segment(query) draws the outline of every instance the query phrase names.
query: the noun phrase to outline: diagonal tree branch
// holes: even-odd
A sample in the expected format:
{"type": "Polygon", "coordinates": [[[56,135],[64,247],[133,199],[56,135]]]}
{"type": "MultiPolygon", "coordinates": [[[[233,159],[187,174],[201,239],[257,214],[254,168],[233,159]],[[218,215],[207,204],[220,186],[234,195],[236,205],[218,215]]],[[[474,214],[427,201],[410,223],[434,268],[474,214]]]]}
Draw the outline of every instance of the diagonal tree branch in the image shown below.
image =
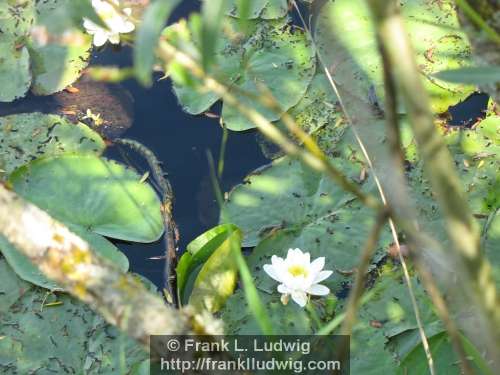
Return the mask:
{"type": "Polygon", "coordinates": [[[51,218],[48,214],[0,184],[0,235],[26,256],[49,278],[59,283],[71,294],[86,303],[111,323],[148,348],[151,335],[215,334],[220,332],[221,325],[209,316],[198,316],[188,310],[176,310],[165,305],[159,296],[147,291],[143,284],[134,276],[120,271],[107,261],[96,255],[85,241],[69,231],[64,225],[51,218]]]}

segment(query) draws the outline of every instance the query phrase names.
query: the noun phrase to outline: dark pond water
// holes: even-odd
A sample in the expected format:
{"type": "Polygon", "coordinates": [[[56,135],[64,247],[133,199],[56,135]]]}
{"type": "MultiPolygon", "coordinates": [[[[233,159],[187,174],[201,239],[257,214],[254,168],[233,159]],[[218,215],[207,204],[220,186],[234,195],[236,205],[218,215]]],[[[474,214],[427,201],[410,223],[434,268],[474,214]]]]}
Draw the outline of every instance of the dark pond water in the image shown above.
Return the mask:
{"type": "MultiPolygon", "coordinates": [[[[210,171],[207,156],[207,150],[211,152],[215,160],[219,159],[222,136],[222,130],[217,119],[209,118],[205,116],[192,116],[183,112],[172,91],[170,80],[158,81],[152,88],[146,89],[131,80],[121,84],[132,94],[134,111],[133,126],[122,136],[137,140],[151,149],[163,163],[163,168],[167,173],[175,194],[174,218],[179,227],[180,235],[179,248],[181,252],[189,242],[204,231],[217,224],[219,212],[215,200],[209,175],[210,171]]],[[[250,171],[268,162],[262,154],[256,141],[254,132],[230,133],[227,141],[225,157],[224,172],[220,181],[223,191],[227,191],[242,180],[250,171]]],[[[116,243],[129,256],[132,271],[142,274],[159,286],[163,285],[163,261],[148,259],[163,254],[163,242],[151,244],[140,244],[116,243]]],[[[108,49],[94,55],[93,64],[130,66],[131,62],[131,52],[128,48],[118,51],[108,49]]],[[[174,20],[186,16],[197,8],[200,2],[184,0],[171,18],[174,20]]],[[[133,165],[143,171],[148,170],[141,158],[129,152],[133,165]]],[[[115,150],[110,150],[109,155],[119,160],[121,155],[115,150]]]]}
{"type": "MultiPolygon", "coordinates": [[[[152,150],[163,163],[163,167],[172,185],[175,195],[174,218],[179,227],[180,235],[179,249],[181,253],[189,242],[204,231],[217,224],[219,212],[215,200],[211,183],[207,151],[218,161],[222,138],[222,131],[217,119],[200,116],[192,116],[183,112],[174,94],[169,80],[157,81],[152,88],[144,88],[131,79],[121,84],[130,95],[114,90],[109,91],[116,97],[120,97],[120,103],[113,112],[117,122],[127,127],[128,117],[133,113],[132,126],[121,136],[134,139],[142,143],[152,150]],[[131,108],[121,108],[124,103],[131,108]]],[[[263,155],[256,141],[254,131],[238,133],[229,133],[226,147],[224,172],[220,181],[223,191],[227,191],[233,186],[241,182],[248,173],[260,166],[269,162],[263,155]]],[[[116,243],[126,254],[130,260],[132,271],[142,274],[160,287],[164,285],[163,274],[163,260],[149,259],[164,255],[163,240],[152,244],[116,243]]],[[[76,102],[72,95],[64,92],[52,98],[40,98],[30,97],[17,103],[0,105],[0,115],[28,111],[52,112],[59,110],[69,102],[76,102]]],[[[474,94],[469,99],[450,109],[450,125],[471,126],[477,118],[484,117],[488,96],[481,94],[474,94]]],[[[93,54],[92,65],[105,65],[132,66],[131,49],[125,48],[119,50],[109,47],[93,54]]],[[[149,169],[141,157],[128,150],[113,147],[107,152],[107,156],[129,164],[141,173],[149,169]],[[123,150],[127,158],[123,159],[123,150]]],[[[171,18],[171,22],[186,16],[199,8],[199,0],[183,0],[171,18]]],[[[101,103],[81,103],[82,109],[97,106],[112,108],[113,98],[110,97],[110,103],[101,99],[101,103]]]]}

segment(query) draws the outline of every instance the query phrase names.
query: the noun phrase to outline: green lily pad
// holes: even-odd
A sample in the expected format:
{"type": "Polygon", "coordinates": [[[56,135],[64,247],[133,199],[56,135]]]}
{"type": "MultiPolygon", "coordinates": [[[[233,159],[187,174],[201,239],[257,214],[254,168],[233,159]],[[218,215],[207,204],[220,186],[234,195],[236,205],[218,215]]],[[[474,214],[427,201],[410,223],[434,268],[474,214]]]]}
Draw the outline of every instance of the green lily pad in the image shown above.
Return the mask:
{"type": "MultiPolygon", "coordinates": [[[[282,18],[287,14],[288,10],[288,5],[287,0],[252,0],[248,1],[249,5],[248,14],[248,19],[254,19],[258,18],[267,19],[271,19],[282,18]]],[[[239,0],[229,0],[228,3],[228,8],[229,10],[228,15],[235,17],[239,17],[240,11],[238,7],[239,0]]]]}
{"type": "Polygon", "coordinates": [[[15,169],[38,157],[56,155],[67,152],[86,152],[98,154],[102,153],[105,147],[103,139],[95,132],[82,123],[74,124],[61,117],[54,115],[49,115],[38,113],[23,114],[0,117],[0,132],[2,141],[0,145],[0,168],[4,174],[8,175],[15,169]]]}
{"type": "Polygon", "coordinates": [[[77,80],[88,63],[91,46],[91,37],[83,32],[81,25],[82,15],[78,13],[84,9],[80,1],[62,0],[48,0],[42,1],[26,0],[0,4],[0,24],[5,41],[1,43],[1,54],[6,56],[0,56],[0,101],[8,102],[25,95],[29,88],[37,95],[48,95],[60,91],[77,80]]]}
{"type": "MultiPolygon", "coordinates": [[[[232,38],[225,34],[219,38],[218,55],[214,70],[214,74],[232,87],[231,92],[241,104],[254,108],[271,121],[278,120],[284,112],[296,105],[305,93],[315,73],[315,55],[311,44],[304,33],[288,25],[287,20],[271,21],[251,21],[246,33],[241,33],[238,29],[238,23],[227,18],[226,29],[232,29],[232,38]],[[265,86],[278,102],[281,113],[269,110],[257,102],[255,98],[262,95],[261,86],[265,86]]],[[[183,108],[193,114],[198,114],[208,109],[219,97],[200,85],[195,79],[191,78],[191,85],[177,83],[174,90],[183,108]]],[[[238,111],[227,105],[223,105],[222,116],[228,129],[239,131],[256,127],[238,111]]],[[[182,38],[178,35],[187,31],[176,31],[178,37],[184,41],[178,45],[192,53],[197,47],[191,43],[189,48],[186,47],[186,35],[182,38]]],[[[180,26],[170,27],[170,40],[173,38],[171,33],[180,26]]]]}
{"type": "Polygon", "coordinates": [[[3,1],[0,5],[0,23],[2,31],[5,35],[10,35],[16,38],[21,38],[28,35],[31,27],[32,20],[35,15],[35,2],[32,0],[19,0],[17,1],[3,1]]]}
{"type": "Polygon", "coordinates": [[[13,283],[16,276],[7,266],[5,260],[0,259],[0,288],[2,292],[9,284],[13,289],[6,290],[7,294],[0,293],[0,371],[4,374],[28,373],[35,370],[40,373],[66,373],[107,374],[127,373],[136,364],[148,358],[148,354],[138,343],[108,324],[88,306],[67,295],[57,293],[49,294],[44,290],[23,282],[19,279],[13,283]]]}
{"type": "Polygon", "coordinates": [[[10,308],[19,298],[23,294],[29,289],[31,288],[31,285],[19,278],[4,259],[0,255],[0,273],[2,282],[0,285],[0,298],[2,302],[0,305],[0,315],[7,312],[10,308]]]}
{"type": "Polygon", "coordinates": [[[17,48],[15,40],[11,39],[0,42],[0,102],[9,102],[21,97],[26,93],[30,86],[31,82],[31,77],[29,55],[28,50],[24,47],[17,48]]]}
{"type": "MultiPolygon", "coordinates": [[[[337,82],[353,92],[357,97],[380,101],[384,96],[382,67],[371,16],[366,2],[359,0],[339,0],[326,4],[316,31],[320,52],[324,57],[337,82]]],[[[415,48],[417,63],[422,73],[422,78],[431,97],[433,110],[437,113],[445,112],[449,107],[464,99],[474,91],[474,87],[446,82],[438,79],[432,75],[443,70],[456,69],[472,65],[470,58],[470,48],[467,37],[460,30],[454,2],[450,0],[436,2],[424,0],[403,0],[400,7],[408,33],[415,48]]]]}
{"type": "MultiPolygon", "coordinates": [[[[244,183],[236,187],[230,194],[224,208],[230,220],[244,231],[243,246],[247,247],[256,246],[258,242],[270,232],[283,229],[302,231],[324,231],[320,236],[327,235],[327,227],[336,220],[338,211],[354,197],[347,194],[327,177],[312,170],[301,162],[287,157],[275,161],[270,165],[259,169],[245,178],[244,183]]],[[[336,166],[344,170],[349,178],[354,179],[359,176],[361,167],[340,159],[334,159],[336,166]]]]}
{"type": "MultiPolygon", "coordinates": [[[[453,375],[461,372],[460,365],[460,360],[453,348],[450,338],[446,332],[442,332],[428,338],[429,348],[433,356],[434,361],[434,366],[436,373],[453,375]]],[[[397,374],[403,375],[416,375],[428,372],[428,363],[425,352],[422,345],[418,345],[415,349],[404,358],[398,369],[397,374]]],[[[478,374],[485,374],[493,375],[493,373],[488,367],[480,352],[463,336],[462,340],[469,364],[474,372],[478,374]]]]}
{"type": "MultiPolygon", "coordinates": [[[[3,255],[9,264],[19,277],[24,280],[41,287],[51,290],[63,290],[63,288],[53,281],[46,278],[42,272],[23,254],[2,237],[0,235],[0,251],[3,255]]],[[[96,254],[104,258],[124,272],[128,271],[129,265],[128,258],[111,243],[103,237],[76,225],[68,225],[69,229],[88,243],[96,254]]]]}
{"type": "Polygon", "coordinates": [[[152,242],[158,240],[162,234],[164,226],[160,209],[160,201],[152,188],[148,184],[140,182],[141,176],[119,164],[93,155],[70,155],[38,159],[16,170],[10,177],[10,181],[18,194],[37,205],[62,222],[75,224],[102,235],[127,241],[144,242],[152,242]]]}
{"type": "MultiPolygon", "coordinates": [[[[299,335],[312,333],[311,320],[303,308],[292,302],[285,306],[281,303],[279,293],[272,295],[260,292],[259,295],[263,304],[266,308],[274,330],[280,334],[285,335],[299,335]]],[[[239,288],[226,302],[225,306],[221,311],[221,318],[224,323],[224,330],[227,334],[248,335],[257,335],[261,333],[258,323],[250,313],[248,307],[243,290],[239,288]]]]}
{"type": "MultiPolygon", "coordinates": [[[[189,304],[200,310],[207,310],[213,313],[219,311],[226,301],[228,297],[232,295],[236,286],[238,268],[236,263],[234,251],[239,251],[242,234],[240,230],[231,226],[226,232],[224,241],[217,246],[213,248],[209,257],[204,263],[196,277],[191,294],[189,298],[189,304]],[[235,240],[237,243],[235,250],[235,240]]],[[[200,249],[200,252],[204,250],[200,249]]]]}
{"type": "Polygon", "coordinates": [[[500,288],[500,210],[498,210],[493,216],[483,240],[483,246],[484,252],[488,260],[493,268],[493,275],[496,281],[497,288],[500,288]]]}

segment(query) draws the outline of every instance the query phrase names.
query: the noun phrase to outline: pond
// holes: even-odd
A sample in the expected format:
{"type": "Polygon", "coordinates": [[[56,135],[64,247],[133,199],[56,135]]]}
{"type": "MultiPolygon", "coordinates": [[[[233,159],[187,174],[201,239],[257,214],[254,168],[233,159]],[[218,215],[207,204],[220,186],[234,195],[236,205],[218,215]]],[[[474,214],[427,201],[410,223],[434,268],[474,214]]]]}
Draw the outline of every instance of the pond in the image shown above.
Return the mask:
{"type": "MultiPolygon", "coordinates": [[[[121,84],[133,96],[133,126],[122,136],[139,141],[152,150],[163,163],[164,172],[167,172],[175,194],[174,217],[180,231],[179,251],[181,252],[190,241],[218,223],[219,211],[213,192],[207,153],[209,151],[217,163],[219,159],[223,134],[218,120],[203,115],[193,116],[184,112],[172,90],[171,80],[156,81],[152,88],[145,88],[132,79],[121,84]]],[[[220,182],[222,191],[227,191],[233,186],[241,182],[245,176],[253,170],[269,162],[263,155],[257,142],[255,130],[246,132],[230,132],[227,141],[224,162],[224,171],[220,182]]],[[[130,261],[131,271],[144,275],[159,287],[163,287],[163,260],[149,258],[161,256],[164,251],[163,241],[151,244],[117,242],[117,246],[125,252],[130,261]]],[[[123,48],[119,51],[109,48],[93,55],[93,65],[109,65],[130,66],[132,62],[131,49],[123,48]]],[[[171,17],[172,21],[187,16],[200,7],[197,0],[182,1],[171,17]]],[[[133,164],[142,168],[141,175],[147,167],[139,155],[132,156],[133,164]]],[[[120,161],[120,155],[115,149],[107,151],[120,161]]]]}

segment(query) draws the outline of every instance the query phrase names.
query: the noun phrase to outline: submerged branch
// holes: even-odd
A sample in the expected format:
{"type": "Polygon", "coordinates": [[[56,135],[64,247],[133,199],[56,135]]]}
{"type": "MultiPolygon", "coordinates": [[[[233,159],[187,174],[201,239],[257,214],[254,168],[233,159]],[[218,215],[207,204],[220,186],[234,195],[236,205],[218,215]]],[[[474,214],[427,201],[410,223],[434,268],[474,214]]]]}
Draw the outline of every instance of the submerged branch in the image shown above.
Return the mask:
{"type": "Polygon", "coordinates": [[[187,310],[176,310],[167,306],[159,296],[148,291],[138,278],[130,274],[124,273],[106,260],[96,255],[87,243],[33,204],[27,202],[0,183],[0,210],[6,214],[0,215],[0,234],[19,251],[30,259],[48,278],[57,282],[74,296],[86,303],[105,318],[107,322],[116,326],[148,348],[151,335],[160,335],[207,334],[218,333],[218,323],[210,317],[203,316],[203,319],[187,310]]]}
{"type": "Polygon", "coordinates": [[[173,203],[174,199],[173,190],[169,181],[165,177],[159,161],[153,152],[149,148],[134,140],[122,138],[113,141],[116,143],[128,146],[143,156],[146,160],[153,174],[153,178],[159,187],[161,196],[162,205],[161,210],[165,228],[164,243],[165,241],[165,268],[164,272],[165,282],[165,292],[168,304],[178,305],[175,281],[175,268],[177,264],[177,253],[178,229],[173,218],[173,203]]]}

